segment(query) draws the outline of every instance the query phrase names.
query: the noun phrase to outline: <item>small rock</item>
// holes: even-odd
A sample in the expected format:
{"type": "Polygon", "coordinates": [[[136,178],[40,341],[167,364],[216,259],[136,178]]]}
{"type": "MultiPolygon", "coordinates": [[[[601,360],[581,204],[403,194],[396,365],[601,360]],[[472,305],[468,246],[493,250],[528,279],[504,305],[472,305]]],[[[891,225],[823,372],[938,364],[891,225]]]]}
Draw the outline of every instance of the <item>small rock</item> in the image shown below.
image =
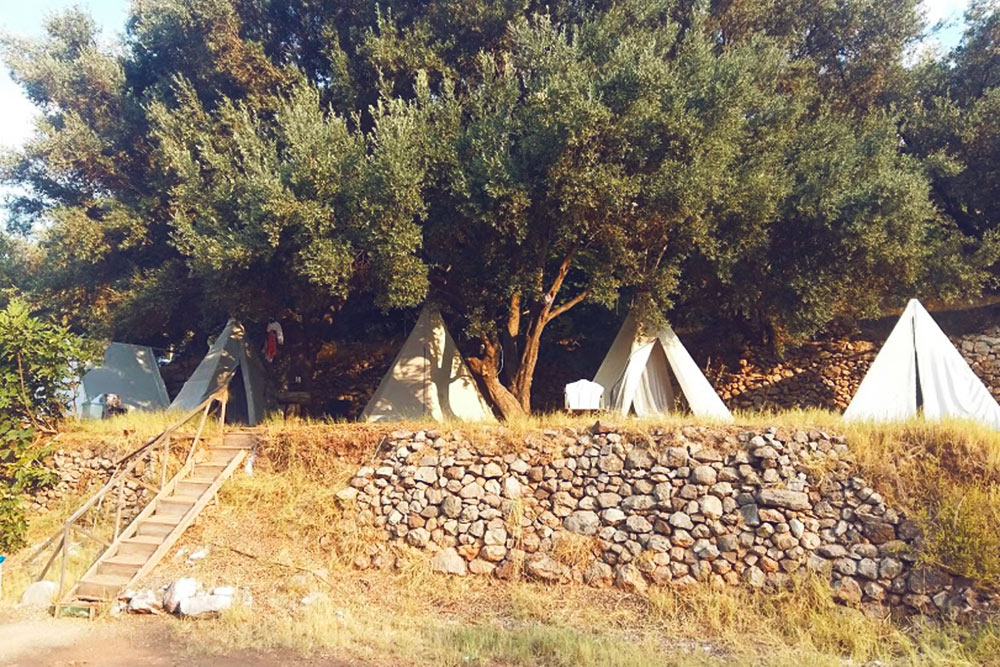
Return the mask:
{"type": "Polygon", "coordinates": [[[525,562],[525,569],[528,574],[534,578],[546,581],[558,581],[569,575],[569,569],[564,565],[543,554],[535,554],[525,562]]]}
{"type": "Polygon", "coordinates": [[[635,447],[628,454],[626,458],[625,465],[626,469],[650,469],[655,463],[655,459],[648,449],[635,447]]]}
{"type": "Polygon", "coordinates": [[[653,527],[647,519],[639,515],[630,515],[626,520],[626,525],[631,532],[636,533],[646,533],[652,531],[653,527]]]}
{"type": "Polygon", "coordinates": [[[455,548],[449,547],[438,552],[431,561],[432,571],[441,573],[459,576],[464,576],[468,574],[468,567],[465,560],[459,554],[455,548]]]}
{"type": "Polygon", "coordinates": [[[853,578],[845,576],[833,583],[833,591],[835,599],[846,604],[856,605],[860,603],[862,598],[862,591],[860,586],[853,578]]]}
{"type": "Polygon", "coordinates": [[[691,471],[690,479],[698,484],[707,485],[715,484],[717,480],[717,473],[715,469],[708,465],[699,465],[691,471]]]}
{"type": "Polygon", "coordinates": [[[912,570],[907,578],[907,587],[910,592],[919,595],[930,595],[943,589],[952,583],[951,577],[947,574],[935,568],[929,567],[923,567],[912,570]]]}
{"type": "Polygon", "coordinates": [[[426,528],[420,527],[409,530],[406,536],[407,543],[418,548],[423,548],[427,546],[431,538],[431,533],[426,528]]]}
{"type": "Polygon", "coordinates": [[[414,480],[427,484],[433,484],[437,482],[438,476],[434,467],[426,466],[426,467],[418,467],[414,475],[414,480]]]}
{"type": "Polygon", "coordinates": [[[669,519],[669,524],[674,527],[686,530],[691,530],[694,526],[689,516],[685,513],[679,511],[672,514],[669,519]]]}
{"type": "Polygon", "coordinates": [[[18,606],[21,608],[38,609],[46,609],[53,604],[57,592],[58,586],[55,582],[44,580],[35,582],[28,586],[24,592],[18,606]]]}
{"type": "Polygon", "coordinates": [[[644,577],[637,567],[629,563],[619,566],[615,576],[615,586],[630,593],[643,593],[647,590],[648,585],[644,577]]]}
{"type": "Polygon", "coordinates": [[[564,519],[563,524],[566,529],[572,532],[583,535],[592,535],[596,534],[600,527],[600,521],[597,514],[592,511],[584,510],[576,510],[564,519]]]}
{"type": "Polygon", "coordinates": [[[778,507],[795,510],[806,510],[810,508],[808,493],[779,489],[761,489],[757,495],[758,502],[763,505],[771,507],[778,507]]]}
{"type": "Polygon", "coordinates": [[[616,474],[622,471],[625,465],[619,456],[612,454],[609,455],[603,456],[598,460],[598,467],[603,472],[611,474],[616,474]]]}
{"type": "Polygon", "coordinates": [[[502,476],[503,472],[501,466],[494,462],[491,462],[486,465],[483,470],[483,476],[487,478],[498,478],[502,476]]]}
{"type": "Polygon", "coordinates": [[[462,512],[463,505],[460,499],[454,495],[450,495],[445,497],[441,504],[441,511],[446,517],[453,518],[457,518],[462,512]]]}
{"type": "Polygon", "coordinates": [[[722,502],[718,497],[709,495],[702,498],[700,504],[701,513],[707,518],[713,520],[719,519],[723,514],[723,507],[722,502]]]}
{"type": "Polygon", "coordinates": [[[508,476],[503,481],[503,495],[508,498],[513,499],[521,498],[522,492],[522,486],[516,478],[508,476]]]}
{"type": "Polygon", "coordinates": [[[484,493],[484,488],[475,482],[471,482],[462,488],[459,494],[463,499],[479,499],[483,497],[484,493]]]}
{"type": "Polygon", "coordinates": [[[612,584],[614,575],[611,567],[602,561],[598,560],[593,560],[584,573],[584,582],[592,587],[604,588],[608,587],[612,584]]]}
{"type": "Polygon", "coordinates": [[[609,508],[604,510],[600,513],[600,517],[603,522],[610,525],[615,525],[626,519],[626,515],[622,511],[616,508],[609,508]]]}

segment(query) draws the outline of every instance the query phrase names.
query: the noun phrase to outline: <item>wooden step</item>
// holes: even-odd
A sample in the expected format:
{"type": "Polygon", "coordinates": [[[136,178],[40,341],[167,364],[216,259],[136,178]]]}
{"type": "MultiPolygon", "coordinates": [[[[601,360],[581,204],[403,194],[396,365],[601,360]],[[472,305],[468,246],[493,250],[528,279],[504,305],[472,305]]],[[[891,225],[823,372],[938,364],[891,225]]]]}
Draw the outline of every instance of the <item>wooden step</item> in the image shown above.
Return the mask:
{"type": "Polygon", "coordinates": [[[209,486],[216,481],[217,477],[212,476],[196,475],[192,472],[192,474],[184,479],[182,483],[189,483],[209,486]]]}
{"type": "Polygon", "coordinates": [[[207,451],[207,457],[204,462],[209,464],[216,463],[227,464],[235,455],[243,450],[239,448],[232,449],[228,448],[213,448],[207,451]]]}
{"type": "Polygon", "coordinates": [[[129,577],[133,576],[148,559],[149,555],[125,554],[121,554],[110,558],[105,558],[100,561],[97,571],[98,575],[120,575],[129,577]]]}
{"type": "Polygon", "coordinates": [[[181,517],[177,516],[153,515],[143,520],[138,526],[137,531],[137,536],[149,536],[162,538],[169,534],[177,525],[181,517]]]}
{"type": "Polygon", "coordinates": [[[204,480],[200,479],[194,480],[185,480],[177,483],[175,490],[179,495],[186,496],[201,496],[211,485],[213,480],[204,480]]]}
{"type": "Polygon", "coordinates": [[[225,433],[223,437],[223,445],[239,446],[244,449],[250,449],[257,443],[257,434],[252,432],[238,431],[225,433]]]}
{"type": "Polygon", "coordinates": [[[214,481],[226,468],[226,464],[208,463],[199,463],[192,469],[191,477],[205,477],[210,478],[214,481]]]}
{"type": "Polygon", "coordinates": [[[158,500],[154,516],[167,516],[180,517],[187,513],[197,502],[200,496],[192,496],[172,495],[158,500]]]}
{"type": "Polygon", "coordinates": [[[114,598],[128,583],[131,577],[118,575],[97,574],[88,576],[80,581],[76,590],[76,597],[85,600],[104,600],[114,598]]]}
{"type": "Polygon", "coordinates": [[[221,445],[212,447],[206,450],[212,454],[223,456],[224,454],[229,460],[238,453],[247,451],[246,448],[240,446],[221,445]]]}
{"type": "Polygon", "coordinates": [[[228,441],[221,443],[217,443],[210,446],[209,449],[215,451],[229,451],[233,452],[240,451],[246,451],[251,448],[240,442],[235,442],[228,441]]]}
{"type": "Polygon", "coordinates": [[[162,536],[144,535],[137,535],[128,539],[124,539],[119,542],[118,555],[133,555],[147,557],[153,553],[162,542],[162,536]]]}

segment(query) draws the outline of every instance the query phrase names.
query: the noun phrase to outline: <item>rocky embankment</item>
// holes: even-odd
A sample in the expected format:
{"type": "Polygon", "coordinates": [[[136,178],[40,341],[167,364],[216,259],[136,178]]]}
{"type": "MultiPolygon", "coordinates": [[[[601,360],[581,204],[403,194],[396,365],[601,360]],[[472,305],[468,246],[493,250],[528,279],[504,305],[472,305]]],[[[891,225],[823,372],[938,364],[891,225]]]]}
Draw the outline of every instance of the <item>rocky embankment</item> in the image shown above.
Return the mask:
{"type": "MultiPolygon", "coordinates": [[[[851,466],[848,445],[841,437],[817,431],[746,431],[735,428],[693,427],[642,434],[616,432],[597,424],[591,432],[548,431],[529,441],[521,451],[504,454],[481,453],[460,433],[394,431],[388,453],[373,465],[362,468],[338,497],[355,508],[358,520],[381,530],[386,541],[427,551],[436,571],[459,576],[527,577],[548,582],[577,582],[641,592],[651,585],[684,587],[700,582],[715,586],[784,587],[798,574],[812,572],[831,581],[837,599],[877,614],[938,614],[957,619],[990,608],[991,601],[970,582],[918,564],[921,538],[919,526],[891,507],[851,466]]],[[[392,566],[391,549],[378,549],[356,563],[360,568],[392,566]]]]}

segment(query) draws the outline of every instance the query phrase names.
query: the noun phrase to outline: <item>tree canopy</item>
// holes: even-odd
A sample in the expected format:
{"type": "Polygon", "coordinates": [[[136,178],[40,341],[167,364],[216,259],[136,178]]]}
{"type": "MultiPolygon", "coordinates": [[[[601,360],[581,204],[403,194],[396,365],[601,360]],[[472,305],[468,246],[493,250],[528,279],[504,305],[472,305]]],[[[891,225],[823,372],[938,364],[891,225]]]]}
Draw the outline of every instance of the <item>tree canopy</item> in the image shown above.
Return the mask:
{"type": "Polygon", "coordinates": [[[871,316],[914,295],[944,299],[969,298],[992,286],[996,270],[997,113],[997,10],[981,3],[971,9],[969,33],[953,54],[907,66],[907,55],[923,29],[916,0],[820,2],[637,0],[566,2],[239,0],[145,0],[135,3],[122,44],[102,42],[92,21],[77,10],[52,19],[40,41],[6,40],[5,61],[43,114],[35,139],[2,160],[2,178],[25,192],[12,203],[13,230],[35,238],[38,257],[23,289],[35,303],[89,333],[163,344],[184,341],[234,315],[258,322],[288,310],[309,321],[334,315],[351,299],[370,300],[386,311],[432,300],[458,325],[472,355],[470,362],[502,415],[530,411],[532,379],[546,325],[572,309],[633,301],[649,321],[664,316],[690,324],[728,323],[775,345],[810,335],[839,319],[871,316]]]}

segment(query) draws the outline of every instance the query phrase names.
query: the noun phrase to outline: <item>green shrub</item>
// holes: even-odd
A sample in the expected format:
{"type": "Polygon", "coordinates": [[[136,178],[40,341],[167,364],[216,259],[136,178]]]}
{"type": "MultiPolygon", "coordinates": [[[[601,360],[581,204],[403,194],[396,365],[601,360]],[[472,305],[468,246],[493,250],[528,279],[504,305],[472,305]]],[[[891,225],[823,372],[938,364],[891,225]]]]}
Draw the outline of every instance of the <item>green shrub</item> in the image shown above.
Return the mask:
{"type": "Polygon", "coordinates": [[[25,493],[51,481],[51,473],[41,465],[48,451],[44,444],[44,435],[53,432],[75,382],[75,372],[93,351],[66,328],[45,322],[33,316],[22,302],[13,301],[0,311],[0,551],[11,551],[23,545],[27,522],[23,501],[25,493]]]}
{"type": "Polygon", "coordinates": [[[1000,559],[996,558],[1000,550],[1000,533],[997,529],[1000,524],[1000,486],[988,484],[974,484],[960,489],[937,484],[929,503],[918,515],[924,527],[926,540],[923,551],[924,557],[933,562],[943,565],[956,574],[971,578],[981,583],[994,586],[1000,585],[1000,559]]]}

